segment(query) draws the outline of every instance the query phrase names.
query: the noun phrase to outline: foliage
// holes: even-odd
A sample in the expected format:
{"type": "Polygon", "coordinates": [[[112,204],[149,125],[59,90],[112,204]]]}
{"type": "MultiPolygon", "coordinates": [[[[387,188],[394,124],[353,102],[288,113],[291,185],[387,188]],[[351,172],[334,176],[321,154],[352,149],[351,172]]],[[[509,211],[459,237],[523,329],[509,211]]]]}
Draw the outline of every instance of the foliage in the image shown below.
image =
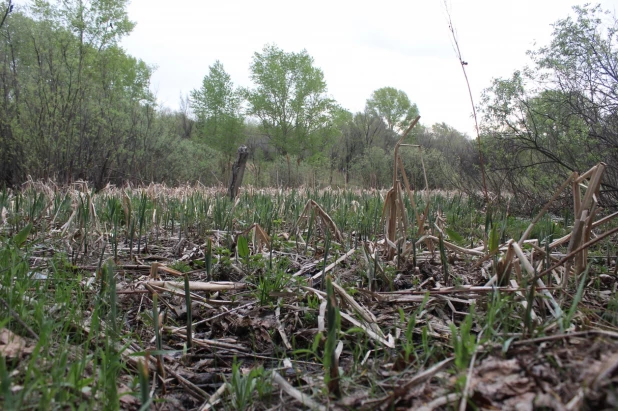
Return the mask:
{"type": "Polygon", "coordinates": [[[403,131],[419,113],[416,104],[412,104],[406,93],[401,90],[398,90],[392,87],[385,87],[374,91],[371,96],[367,101],[367,109],[380,118],[386,123],[389,130],[394,130],[403,131]]]}
{"type": "Polygon", "coordinates": [[[243,118],[240,111],[242,99],[240,91],[235,88],[228,73],[226,73],[221,62],[217,60],[214,65],[209,68],[209,74],[204,77],[202,87],[191,92],[190,106],[197,117],[197,125],[201,138],[210,146],[222,152],[229,159],[234,155],[244,136],[243,131],[243,118]]]}
{"type": "Polygon", "coordinates": [[[334,118],[337,107],[334,101],[326,95],[327,89],[322,70],[314,66],[313,58],[304,50],[297,53],[284,51],[274,45],[266,45],[261,53],[254,53],[250,69],[255,88],[245,91],[249,106],[248,114],[257,117],[260,121],[261,128],[268,137],[273,147],[281,154],[293,154],[304,157],[311,155],[317,150],[322,150],[329,144],[335,130],[333,126],[334,118]]]}
{"type": "Polygon", "coordinates": [[[207,184],[212,178],[212,172],[202,165],[211,158],[199,144],[189,140],[192,126],[185,112],[172,113],[157,109],[149,85],[152,68],[142,61],[126,54],[116,43],[133,28],[124,10],[126,1],[112,1],[68,2],[52,3],[37,1],[30,8],[11,13],[1,30],[0,43],[0,91],[5,97],[0,102],[0,183],[14,185],[24,181],[29,174],[33,178],[54,178],[61,183],[82,179],[91,181],[98,190],[110,182],[123,183],[128,180],[179,182],[201,178],[207,184]]]}
{"type": "Polygon", "coordinates": [[[516,71],[510,79],[495,79],[491,87],[485,91],[482,106],[485,119],[484,133],[490,148],[486,153],[493,171],[503,175],[513,189],[531,196],[557,184],[569,171],[584,171],[602,160],[609,166],[605,182],[606,192],[616,196],[618,184],[617,152],[618,142],[618,118],[616,114],[618,95],[616,68],[618,63],[618,51],[615,38],[618,31],[618,21],[598,6],[573,7],[574,15],[557,21],[554,25],[553,37],[550,44],[529,52],[535,65],[522,71],[516,71]]]}

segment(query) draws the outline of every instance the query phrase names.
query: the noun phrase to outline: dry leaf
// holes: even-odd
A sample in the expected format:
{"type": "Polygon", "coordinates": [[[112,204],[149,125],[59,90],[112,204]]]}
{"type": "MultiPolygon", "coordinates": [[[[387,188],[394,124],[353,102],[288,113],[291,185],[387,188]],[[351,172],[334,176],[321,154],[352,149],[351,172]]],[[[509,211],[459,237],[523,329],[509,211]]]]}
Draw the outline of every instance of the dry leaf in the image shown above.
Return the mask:
{"type": "Polygon", "coordinates": [[[0,330],[0,354],[4,357],[12,358],[16,358],[22,355],[32,353],[34,349],[34,346],[28,347],[26,346],[26,342],[23,338],[7,329],[5,328],[0,330]]]}

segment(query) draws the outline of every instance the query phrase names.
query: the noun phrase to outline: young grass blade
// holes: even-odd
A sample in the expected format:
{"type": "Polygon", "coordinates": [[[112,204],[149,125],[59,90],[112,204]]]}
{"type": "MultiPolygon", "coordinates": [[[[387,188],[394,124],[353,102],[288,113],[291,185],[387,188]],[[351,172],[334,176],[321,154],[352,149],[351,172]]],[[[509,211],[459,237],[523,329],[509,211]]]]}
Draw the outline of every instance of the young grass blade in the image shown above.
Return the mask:
{"type": "Polygon", "coordinates": [[[337,342],[340,321],[339,310],[332,283],[331,275],[327,275],[326,279],[327,301],[327,337],[323,361],[326,372],[325,377],[329,393],[338,398],[342,397],[339,384],[339,372],[338,361],[335,350],[337,342]]]}
{"type": "Polygon", "coordinates": [[[326,235],[325,244],[325,248],[323,265],[322,280],[321,285],[322,283],[322,291],[324,288],[324,280],[325,272],[327,264],[328,257],[330,246],[330,232],[327,231],[326,235]]]}
{"type": "Polygon", "coordinates": [[[154,292],[153,297],[153,314],[152,312],[155,337],[156,349],[160,351],[162,348],[162,342],[161,338],[159,321],[158,298],[158,294],[154,292]]]}
{"type": "Polygon", "coordinates": [[[535,295],[535,286],[533,282],[529,287],[529,290],[526,297],[527,303],[524,319],[524,331],[523,336],[527,336],[531,335],[532,331],[532,309],[534,301],[535,295]]]}
{"type": "Polygon", "coordinates": [[[139,410],[148,410],[151,402],[150,394],[149,381],[148,356],[145,358],[139,360],[138,365],[138,371],[140,387],[140,394],[142,406],[139,410]]]}
{"type": "Polygon", "coordinates": [[[113,334],[112,338],[115,341],[118,335],[118,331],[117,327],[118,323],[117,316],[117,298],[116,281],[113,268],[109,263],[105,265],[103,273],[103,277],[107,278],[109,294],[110,298],[109,305],[110,303],[110,320],[112,328],[113,334]]]}
{"type": "Polygon", "coordinates": [[[242,260],[246,260],[249,257],[250,253],[248,242],[247,238],[244,236],[239,236],[237,241],[237,245],[238,255],[242,260]]]}
{"type": "Polygon", "coordinates": [[[579,304],[582,298],[585,284],[587,280],[588,274],[590,268],[592,263],[589,263],[586,269],[582,274],[580,283],[576,294],[573,300],[571,307],[570,307],[566,317],[565,317],[562,325],[563,331],[569,327],[571,322],[575,315],[579,304]]]}
{"type": "Polygon", "coordinates": [[[24,227],[20,232],[13,237],[13,241],[16,246],[16,247],[21,248],[25,243],[30,232],[32,228],[32,224],[30,223],[24,227]]]}

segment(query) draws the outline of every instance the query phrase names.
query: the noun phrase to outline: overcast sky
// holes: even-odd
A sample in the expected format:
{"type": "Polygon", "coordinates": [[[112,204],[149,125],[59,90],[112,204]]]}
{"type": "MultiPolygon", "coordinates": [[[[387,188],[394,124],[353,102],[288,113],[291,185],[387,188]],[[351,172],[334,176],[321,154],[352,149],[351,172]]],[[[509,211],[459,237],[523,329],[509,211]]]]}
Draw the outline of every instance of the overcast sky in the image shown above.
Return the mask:
{"type": "MultiPolygon", "coordinates": [[[[177,110],[181,96],[199,87],[210,66],[219,59],[236,85],[250,86],[249,68],[253,54],[262,50],[265,44],[274,43],[286,52],[298,52],[305,48],[314,59],[314,64],[323,70],[329,93],[340,105],[353,112],[361,111],[373,90],[388,86],[403,90],[418,107],[425,125],[444,122],[471,135],[474,129],[469,98],[463,74],[453,49],[443,0],[406,1],[384,0],[368,2],[361,1],[319,0],[308,2],[269,0],[183,0],[174,2],[154,0],[132,0],[128,8],[129,18],[137,23],[135,30],[120,43],[129,53],[156,67],[151,85],[161,105],[177,110]]],[[[447,0],[467,70],[475,101],[479,101],[482,90],[489,86],[492,78],[509,76],[528,62],[525,52],[550,40],[553,22],[570,14],[572,6],[584,2],[568,0],[447,0]]],[[[613,1],[601,1],[604,8],[615,12],[617,3],[613,1]]]]}

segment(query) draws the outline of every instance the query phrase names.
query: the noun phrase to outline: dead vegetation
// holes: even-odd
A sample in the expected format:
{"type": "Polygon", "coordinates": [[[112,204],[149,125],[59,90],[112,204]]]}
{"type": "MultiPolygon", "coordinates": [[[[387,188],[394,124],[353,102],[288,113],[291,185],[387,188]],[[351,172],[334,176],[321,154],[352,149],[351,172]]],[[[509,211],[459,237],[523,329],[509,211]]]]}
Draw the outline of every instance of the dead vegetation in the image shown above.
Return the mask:
{"type": "Polygon", "coordinates": [[[618,346],[614,216],[598,208],[598,193],[605,166],[601,163],[581,175],[573,173],[553,196],[552,202],[569,191],[573,199],[572,224],[558,224],[546,215],[551,202],[521,231],[513,226],[519,221],[488,206],[481,214],[472,198],[463,212],[460,197],[411,192],[398,151],[406,135],[396,145],[393,188],[387,192],[361,193],[320,191],[245,190],[232,204],[220,190],[197,187],[108,188],[94,195],[85,183],[65,189],[32,181],[21,193],[3,192],[1,207],[5,249],[2,271],[26,262],[28,275],[4,275],[2,285],[3,316],[0,349],[4,358],[2,400],[25,407],[40,407],[45,397],[30,365],[47,363],[63,349],[71,348],[68,360],[47,371],[63,379],[71,394],[54,393],[54,406],[74,406],[85,400],[92,408],[103,408],[106,392],[116,392],[116,406],[128,409],[422,409],[598,409],[618,407],[615,390],[618,346]],[[45,329],[31,308],[42,299],[43,317],[62,323],[66,342],[47,337],[44,355],[39,350],[45,329]],[[70,300],[59,301],[60,281],[70,281],[70,300]],[[111,381],[101,383],[112,364],[119,366],[111,381]],[[93,361],[103,340],[107,359],[93,361]],[[72,372],[90,381],[78,386],[72,372]],[[78,373],[71,366],[82,362],[78,373]]]}

